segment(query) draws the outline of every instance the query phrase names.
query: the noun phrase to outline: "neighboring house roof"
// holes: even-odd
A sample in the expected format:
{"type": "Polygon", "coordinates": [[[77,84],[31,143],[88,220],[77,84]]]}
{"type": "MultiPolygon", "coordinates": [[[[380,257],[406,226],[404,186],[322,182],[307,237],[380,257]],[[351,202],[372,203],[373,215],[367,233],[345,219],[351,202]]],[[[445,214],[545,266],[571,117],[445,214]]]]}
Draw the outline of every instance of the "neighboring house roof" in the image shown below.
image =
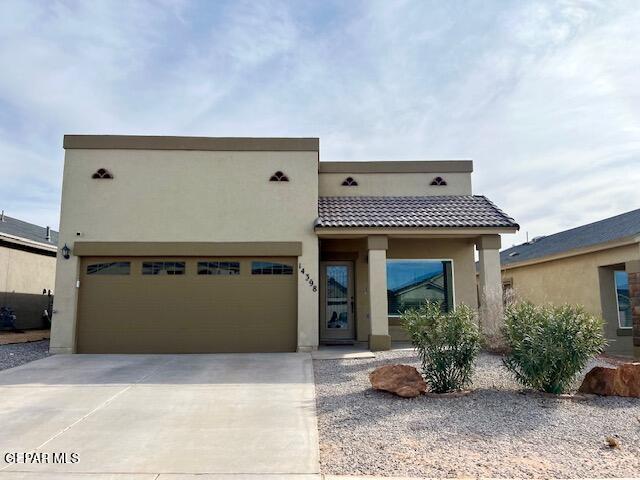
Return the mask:
{"type": "Polygon", "coordinates": [[[357,197],[319,197],[319,216],[315,223],[315,227],[415,227],[478,228],[489,227],[518,228],[517,223],[498,208],[484,196],[462,196],[376,197],[367,196],[357,197]]]}
{"type": "Polygon", "coordinates": [[[46,227],[43,227],[26,222],[4,215],[2,221],[0,221],[0,237],[4,237],[4,239],[11,239],[26,240],[30,242],[34,242],[47,245],[56,246],[58,241],[58,232],[50,229],[50,240],[47,240],[46,235],[46,227]]]}
{"type": "Polygon", "coordinates": [[[523,262],[558,254],[573,250],[621,240],[640,234],[640,208],[626,213],[544,237],[537,237],[532,241],[506,249],[500,253],[501,262],[502,266],[523,262]]]}
{"type": "Polygon", "coordinates": [[[428,288],[430,287],[437,290],[444,291],[444,287],[436,283],[435,282],[443,278],[445,274],[441,273],[432,273],[423,276],[420,278],[403,285],[399,286],[394,289],[388,289],[388,293],[389,292],[395,295],[408,292],[424,286],[428,288]]]}

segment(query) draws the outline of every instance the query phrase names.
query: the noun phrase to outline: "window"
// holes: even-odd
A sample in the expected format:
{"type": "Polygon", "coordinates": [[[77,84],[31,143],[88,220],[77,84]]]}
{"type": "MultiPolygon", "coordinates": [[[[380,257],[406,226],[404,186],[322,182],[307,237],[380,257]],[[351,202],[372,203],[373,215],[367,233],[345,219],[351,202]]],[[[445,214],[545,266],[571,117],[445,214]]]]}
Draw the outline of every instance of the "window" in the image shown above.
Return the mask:
{"type": "Polygon", "coordinates": [[[271,176],[269,180],[272,182],[289,182],[289,178],[281,171],[277,171],[271,176]]]}
{"type": "Polygon", "coordinates": [[[358,186],[358,182],[352,177],[348,177],[342,182],[342,186],[358,186]]]}
{"type": "Polygon", "coordinates": [[[252,264],[252,275],[293,275],[293,267],[289,265],[279,263],[258,261],[254,261],[252,264]]]}
{"type": "Polygon", "coordinates": [[[503,280],[502,284],[503,300],[503,304],[505,307],[514,300],[513,279],[507,279],[503,280]]]}
{"type": "Polygon", "coordinates": [[[442,306],[443,310],[448,311],[453,308],[453,289],[452,262],[448,260],[387,260],[387,279],[388,315],[393,316],[400,315],[405,309],[417,307],[427,301],[438,301],[442,306]]]}
{"type": "Polygon", "coordinates": [[[103,168],[99,168],[92,176],[93,179],[113,179],[113,175],[107,170],[103,168]]]}
{"type": "Polygon", "coordinates": [[[618,323],[620,328],[632,328],[633,324],[632,321],[629,289],[628,274],[624,271],[615,271],[614,273],[616,294],[618,311],[618,323]]]}
{"type": "Polygon", "coordinates": [[[214,262],[198,262],[198,269],[197,271],[198,275],[239,275],[240,271],[240,262],[224,262],[216,261],[214,262]]]}
{"type": "Polygon", "coordinates": [[[185,271],[185,262],[143,262],[142,267],[142,275],[184,275],[185,271]]]}
{"type": "Polygon", "coordinates": [[[87,265],[87,275],[130,275],[130,262],[107,262],[105,263],[101,263],[91,264],[87,265]]]}

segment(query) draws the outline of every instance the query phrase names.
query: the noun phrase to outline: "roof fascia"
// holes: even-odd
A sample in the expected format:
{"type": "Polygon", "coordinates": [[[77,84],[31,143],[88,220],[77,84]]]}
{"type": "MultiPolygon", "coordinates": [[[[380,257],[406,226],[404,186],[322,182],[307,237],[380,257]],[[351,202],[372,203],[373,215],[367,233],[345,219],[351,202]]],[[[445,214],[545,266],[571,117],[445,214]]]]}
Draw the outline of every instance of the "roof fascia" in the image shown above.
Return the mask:
{"type": "Polygon", "coordinates": [[[510,269],[523,267],[573,257],[626,246],[636,244],[640,244],[640,236],[633,235],[635,236],[625,237],[624,239],[612,241],[575,249],[569,250],[559,253],[528,260],[506,264],[501,266],[501,270],[505,271],[510,269]]]}

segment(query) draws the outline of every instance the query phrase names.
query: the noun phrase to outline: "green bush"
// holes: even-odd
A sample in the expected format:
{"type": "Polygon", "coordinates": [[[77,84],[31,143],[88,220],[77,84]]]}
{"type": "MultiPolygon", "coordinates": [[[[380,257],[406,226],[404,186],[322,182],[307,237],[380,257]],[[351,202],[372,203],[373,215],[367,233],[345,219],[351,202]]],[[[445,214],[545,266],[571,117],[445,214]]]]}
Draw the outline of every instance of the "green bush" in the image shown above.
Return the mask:
{"type": "Polygon", "coordinates": [[[505,312],[504,337],[509,351],[503,360],[505,366],[523,386],[556,394],[567,391],[578,374],[586,365],[589,360],[602,351],[605,344],[602,320],[585,312],[582,307],[569,305],[559,306],[537,306],[527,302],[520,302],[508,307],[505,312]]]}
{"type": "Polygon", "coordinates": [[[480,349],[480,336],[479,329],[474,317],[474,312],[468,307],[460,304],[453,312],[443,313],[440,303],[434,302],[428,302],[418,308],[406,310],[402,315],[402,324],[407,331],[415,348],[421,360],[423,373],[425,380],[433,392],[442,393],[460,390],[470,383],[475,359],[480,349]]]}

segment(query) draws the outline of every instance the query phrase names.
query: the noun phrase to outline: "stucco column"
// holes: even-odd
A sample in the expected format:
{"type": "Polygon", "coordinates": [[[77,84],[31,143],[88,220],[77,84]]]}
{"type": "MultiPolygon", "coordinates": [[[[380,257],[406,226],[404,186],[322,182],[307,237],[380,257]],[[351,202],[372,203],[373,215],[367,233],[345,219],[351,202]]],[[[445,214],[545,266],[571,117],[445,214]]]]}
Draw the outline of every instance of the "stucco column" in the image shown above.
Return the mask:
{"type": "Polygon", "coordinates": [[[625,265],[625,269],[628,275],[629,287],[629,293],[633,327],[633,349],[635,358],[640,358],[640,260],[628,262],[625,265]]]}
{"type": "Polygon", "coordinates": [[[370,324],[369,347],[371,351],[389,350],[391,346],[391,338],[389,334],[388,319],[387,285],[386,270],[386,251],[388,247],[388,241],[386,236],[380,235],[373,235],[368,237],[367,241],[368,251],[368,281],[369,314],[370,324]]]}
{"type": "Polygon", "coordinates": [[[485,235],[478,238],[476,245],[479,252],[479,276],[480,306],[479,310],[481,330],[485,336],[490,349],[501,347],[501,334],[500,330],[503,323],[503,313],[502,286],[499,250],[501,246],[501,240],[499,235],[485,235]]]}
{"type": "Polygon", "coordinates": [[[53,314],[52,318],[50,340],[50,353],[54,354],[63,353],[75,353],[76,316],[77,312],[77,297],[78,293],[77,282],[79,277],[80,259],[73,254],[73,242],[65,242],[63,236],[60,237],[56,265],[56,286],[54,292],[53,314]],[[61,252],[62,246],[67,244],[72,247],[72,252],[69,259],[65,259],[61,252]]]}
{"type": "Polygon", "coordinates": [[[317,350],[319,341],[319,310],[318,289],[314,289],[307,279],[306,274],[313,281],[315,285],[319,286],[319,248],[317,238],[310,241],[305,242],[303,246],[303,255],[298,258],[298,262],[304,269],[306,273],[305,276],[298,271],[298,343],[297,350],[303,352],[317,350]]]}

